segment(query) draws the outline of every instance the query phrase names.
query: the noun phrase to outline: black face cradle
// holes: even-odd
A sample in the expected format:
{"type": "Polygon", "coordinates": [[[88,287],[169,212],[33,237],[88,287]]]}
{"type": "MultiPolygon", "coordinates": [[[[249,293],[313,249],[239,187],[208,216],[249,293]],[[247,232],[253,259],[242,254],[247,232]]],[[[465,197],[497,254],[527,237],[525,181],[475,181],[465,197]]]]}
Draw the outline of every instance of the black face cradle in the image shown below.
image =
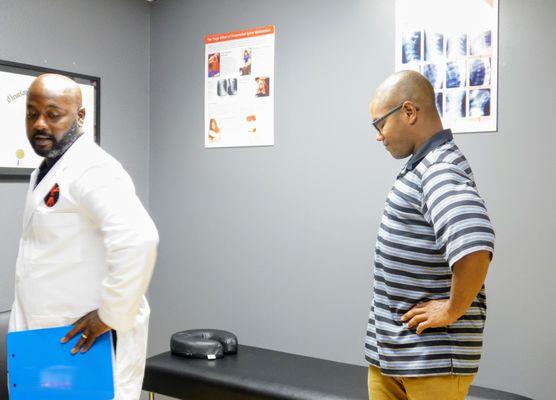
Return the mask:
{"type": "Polygon", "coordinates": [[[237,349],[238,343],[237,338],[233,333],[221,330],[211,329],[196,329],[194,330],[189,330],[176,333],[171,337],[171,352],[176,355],[190,358],[209,359],[218,359],[222,358],[227,354],[233,354],[237,353],[237,349]]]}

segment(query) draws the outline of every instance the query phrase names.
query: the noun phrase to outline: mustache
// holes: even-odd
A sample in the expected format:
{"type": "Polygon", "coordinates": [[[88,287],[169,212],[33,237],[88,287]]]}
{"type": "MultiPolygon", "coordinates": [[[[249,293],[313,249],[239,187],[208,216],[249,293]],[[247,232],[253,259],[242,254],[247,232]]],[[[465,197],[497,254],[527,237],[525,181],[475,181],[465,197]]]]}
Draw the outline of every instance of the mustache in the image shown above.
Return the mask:
{"type": "Polygon", "coordinates": [[[33,140],[42,139],[48,139],[53,141],[56,142],[54,135],[46,133],[46,132],[39,131],[35,131],[34,133],[33,131],[32,138],[33,140]]]}

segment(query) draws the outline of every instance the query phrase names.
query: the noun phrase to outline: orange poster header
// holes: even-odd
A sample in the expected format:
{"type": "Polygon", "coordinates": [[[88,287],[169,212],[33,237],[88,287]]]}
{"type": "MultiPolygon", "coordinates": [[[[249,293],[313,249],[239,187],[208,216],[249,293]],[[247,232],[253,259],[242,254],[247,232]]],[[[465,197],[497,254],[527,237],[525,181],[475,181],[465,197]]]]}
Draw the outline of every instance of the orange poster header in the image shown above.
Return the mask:
{"type": "Polygon", "coordinates": [[[208,44],[241,39],[265,35],[274,33],[275,29],[274,25],[269,25],[267,26],[259,27],[251,29],[236,31],[232,32],[215,34],[207,35],[205,38],[205,43],[208,44]]]}

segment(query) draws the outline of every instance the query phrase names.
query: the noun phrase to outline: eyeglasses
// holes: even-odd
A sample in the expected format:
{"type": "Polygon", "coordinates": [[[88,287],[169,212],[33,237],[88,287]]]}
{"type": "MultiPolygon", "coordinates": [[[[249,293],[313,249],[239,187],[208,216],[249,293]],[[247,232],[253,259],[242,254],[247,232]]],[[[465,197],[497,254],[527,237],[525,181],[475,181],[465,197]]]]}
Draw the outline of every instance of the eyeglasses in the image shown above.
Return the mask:
{"type": "Polygon", "coordinates": [[[373,120],[372,123],[372,124],[376,130],[380,133],[382,133],[381,132],[378,126],[379,123],[384,120],[389,116],[401,108],[405,102],[406,101],[404,101],[392,109],[387,112],[382,116],[373,120]]]}

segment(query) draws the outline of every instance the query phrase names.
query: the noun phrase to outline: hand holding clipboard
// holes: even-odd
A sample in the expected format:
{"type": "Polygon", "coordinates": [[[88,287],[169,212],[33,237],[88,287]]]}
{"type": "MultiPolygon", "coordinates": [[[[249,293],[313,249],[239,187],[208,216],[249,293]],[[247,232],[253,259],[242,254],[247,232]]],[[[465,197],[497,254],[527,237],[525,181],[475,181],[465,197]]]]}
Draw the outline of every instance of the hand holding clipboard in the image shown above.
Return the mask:
{"type": "MultiPolygon", "coordinates": [[[[111,333],[107,332],[96,338],[95,343],[87,352],[73,355],[59,339],[75,326],[66,326],[54,328],[34,330],[9,333],[7,337],[8,359],[8,382],[10,394],[10,400],[27,400],[31,399],[50,400],[112,400],[114,396],[114,351],[111,333]]],[[[79,335],[66,342],[75,347],[80,339],[79,335]]]]}

